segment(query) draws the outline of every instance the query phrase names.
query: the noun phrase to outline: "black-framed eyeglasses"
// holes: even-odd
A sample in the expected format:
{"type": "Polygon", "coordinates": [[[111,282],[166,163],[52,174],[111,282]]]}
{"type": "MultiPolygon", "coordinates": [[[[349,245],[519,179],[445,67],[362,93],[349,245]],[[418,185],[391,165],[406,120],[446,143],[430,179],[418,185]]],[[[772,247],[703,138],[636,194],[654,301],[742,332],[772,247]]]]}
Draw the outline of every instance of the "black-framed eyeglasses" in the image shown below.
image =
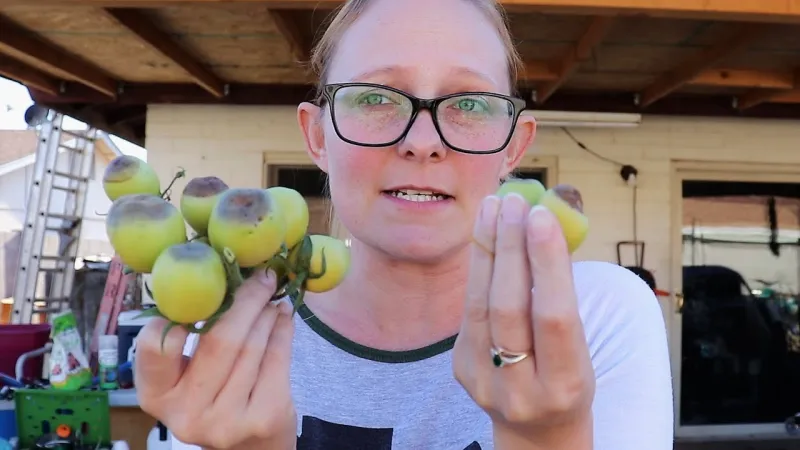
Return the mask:
{"type": "Polygon", "coordinates": [[[323,89],[323,98],[329,104],[331,116],[335,131],[340,138],[350,144],[367,147],[383,147],[395,145],[405,138],[421,110],[426,109],[430,111],[435,129],[446,146],[456,151],[471,154],[491,154],[503,150],[511,140],[519,116],[526,107],[526,101],[515,97],[489,92],[462,92],[429,99],[422,99],[398,89],[374,83],[338,83],[325,85],[323,89]]]}

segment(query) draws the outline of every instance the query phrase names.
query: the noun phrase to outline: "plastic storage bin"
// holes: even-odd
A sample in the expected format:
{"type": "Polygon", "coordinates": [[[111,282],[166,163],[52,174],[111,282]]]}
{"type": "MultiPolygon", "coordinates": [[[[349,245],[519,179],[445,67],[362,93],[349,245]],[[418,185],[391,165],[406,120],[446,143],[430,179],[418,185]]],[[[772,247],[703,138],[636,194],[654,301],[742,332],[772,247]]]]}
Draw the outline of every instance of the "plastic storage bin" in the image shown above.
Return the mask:
{"type": "MultiPolygon", "coordinates": [[[[20,325],[0,325],[0,372],[15,378],[15,368],[17,360],[24,353],[44,347],[49,340],[51,328],[49,324],[22,324],[20,325]]],[[[41,378],[43,371],[43,356],[27,359],[23,372],[24,378],[41,378]]]]}
{"type": "Polygon", "coordinates": [[[60,426],[68,426],[70,430],[80,431],[84,438],[84,443],[107,448],[111,446],[111,436],[108,391],[62,391],[47,389],[19,389],[15,394],[16,417],[19,430],[19,449],[33,450],[35,441],[41,436],[55,431],[60,426]]]}

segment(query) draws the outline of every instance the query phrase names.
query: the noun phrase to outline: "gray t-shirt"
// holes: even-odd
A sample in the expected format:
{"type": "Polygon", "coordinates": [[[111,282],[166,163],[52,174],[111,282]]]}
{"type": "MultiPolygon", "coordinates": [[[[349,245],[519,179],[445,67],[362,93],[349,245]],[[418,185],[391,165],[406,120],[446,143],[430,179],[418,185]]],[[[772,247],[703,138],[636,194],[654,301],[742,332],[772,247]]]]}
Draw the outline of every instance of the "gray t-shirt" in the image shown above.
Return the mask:
{"type": "MultiPolygon", "coordinates": [[[[326,326],[304,307],[297,316],[292,366],[292,392],[298,415],[298,450],[493,450],[491,420],[473,401],[453,376],[451,361],[455,336],[421,349],[403,352],[379,351],[354,343],[326,326]]],[[[664,320],[654,292],[633,273],[616,265],[602,262],[581,262],[574,264],[574,276],[579,305],[597,381],[594,405],[594,450],[672,450],[673,406],[670,367],[664,320]]],[[[198,448],[175,443],[173,450],[198,448]]]]}

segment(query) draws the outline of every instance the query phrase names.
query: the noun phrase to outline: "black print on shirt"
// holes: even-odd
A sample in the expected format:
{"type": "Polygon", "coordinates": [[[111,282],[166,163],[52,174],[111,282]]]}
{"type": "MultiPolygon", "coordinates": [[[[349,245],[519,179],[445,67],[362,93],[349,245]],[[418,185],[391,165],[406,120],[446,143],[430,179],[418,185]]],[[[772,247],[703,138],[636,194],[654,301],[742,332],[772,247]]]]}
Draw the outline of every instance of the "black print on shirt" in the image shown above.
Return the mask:
{"type": "MultiPolygon", "coordinates": [[[[385,428],[367,428],[331,423],[315,417],[303,416],[301,432],[297,442],[297,450],[392,450],[393,429],[385,428]]],[[[483,450],[478,442],[474,442],[463,450],[483,450]]]]}
{"type": "Polygon", "coordinates": [[[303,416],[301,434],[298,438],[297,450],[392,450],[392,444],[393,430],[385,428],[366,428],[332,423],[313,417],[303,416]]]}

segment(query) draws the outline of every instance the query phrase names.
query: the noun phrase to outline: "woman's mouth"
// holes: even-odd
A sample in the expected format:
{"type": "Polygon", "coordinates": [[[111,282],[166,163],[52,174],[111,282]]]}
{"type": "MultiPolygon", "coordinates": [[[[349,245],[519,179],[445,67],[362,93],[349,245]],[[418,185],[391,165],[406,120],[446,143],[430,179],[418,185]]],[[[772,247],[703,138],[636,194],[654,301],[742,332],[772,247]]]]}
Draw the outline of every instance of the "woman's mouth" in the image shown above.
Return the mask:
{"type": "Polygon", "coordinates": [[[439,192],[428,190],[401,189],[399,190],[391,190],[383,191],[384,195],[389,195],[393,197],[412,202],[433,202],[449,200],[453,198],[452,196],[439,192]]]}

